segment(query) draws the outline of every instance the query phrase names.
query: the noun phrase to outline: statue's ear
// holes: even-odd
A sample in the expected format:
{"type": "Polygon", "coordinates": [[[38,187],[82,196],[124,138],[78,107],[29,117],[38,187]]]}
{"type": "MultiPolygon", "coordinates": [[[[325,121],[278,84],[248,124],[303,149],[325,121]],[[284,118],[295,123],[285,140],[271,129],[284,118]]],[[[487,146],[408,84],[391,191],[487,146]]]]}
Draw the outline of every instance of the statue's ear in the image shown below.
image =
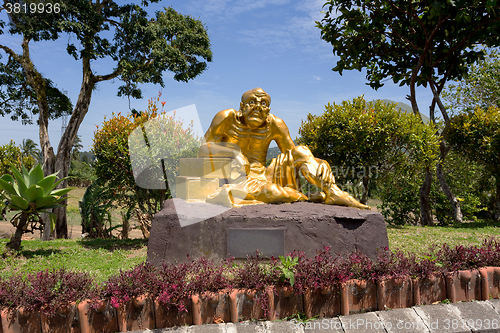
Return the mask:
{"type": "Polygon", "coordinates": [[[244,103],[242,102],[240,102],[240,111],[243,107],[244,103]]]}

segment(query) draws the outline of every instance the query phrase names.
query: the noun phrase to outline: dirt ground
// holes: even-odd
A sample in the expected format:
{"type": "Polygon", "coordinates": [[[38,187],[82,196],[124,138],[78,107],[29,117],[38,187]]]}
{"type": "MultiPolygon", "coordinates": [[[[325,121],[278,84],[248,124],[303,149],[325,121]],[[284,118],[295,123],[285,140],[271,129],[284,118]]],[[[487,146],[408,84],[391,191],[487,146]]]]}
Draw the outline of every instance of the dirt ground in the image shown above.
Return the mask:
{"type": "MultiPolygon", "coordinates": [[[[8,221],[0,220],[0,238],[6,238],[10,239],[15,232],[15,227],[8,221]]],[[[81,236],[81,225],[68,225],[68,235],[70,239],[75,239],[81,236]]],[[[142,232],[138,229],[133,229],[129,231],[129,238],[134,239],[139,238],[143,238],[142,232]]],[[[28,234],[23,235],[23,239],[39,239],[39,233],[32,234],[28,233],[28,234]]],[[[120,231],[113,233],[117,235],[120,231]]]]}

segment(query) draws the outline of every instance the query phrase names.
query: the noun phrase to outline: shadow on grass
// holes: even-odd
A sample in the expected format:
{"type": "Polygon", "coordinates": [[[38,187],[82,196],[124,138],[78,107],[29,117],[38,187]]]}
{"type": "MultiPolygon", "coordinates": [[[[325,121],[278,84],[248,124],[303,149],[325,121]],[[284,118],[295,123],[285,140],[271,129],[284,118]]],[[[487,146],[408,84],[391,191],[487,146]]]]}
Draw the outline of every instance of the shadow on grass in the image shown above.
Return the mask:
{"type": "Polygon", "coordinates": [[[30,259],[37,256],[48,257],[52,255],[58,254],[61,253],[61,250],[55,249],[47,249],[27,250],[23,250],[22,247],[19,253],[20,253],[20,255],[27,259],[30,259]]]}
{"type": "Polygon", "coordinates": [[[488,227],[500,227],[500,221],[486,220],[481,220],[477,222],[469,222],[460,224],[450,225],[450,227],[456,228],[461,229],[459,228],[472,229],[478,229],[488,227]]]}
{"type": "Polygon", "coordinates": [[[20,250],[16,252],[16,251],[13,252],[5,247],[0,248],[0,258],[16,257],[21,258],[30,259],[34,257],[47,257],[61,253],[61,250],[55,249],[39,249],[33,250],[25,249],[23,249],[22,245],[20,250]]]}
{"type": "Polygon", "coordinates": [[[148,245],[148,239],[83,239],[77,241],[83,247],[91,249],[96,249],[100,248],[105,249],[111,252],[120,249],[125,250],[129,250],[140,249],[148,245]]]}
{"type": "MultiPolygon", "coordinates": [[[[489,227],[500,227],[500,221],[488,220],[480,220],[476,222],[470,221],[465,222],[461,224],[456,224],[442,225],[437,223],[433,226],[425,226],[425,228],[444,227],[448,228],[465,229],[479,229],[489,227]]],[[[386,227],[388,229],[398,229],[400,230],[407,226],[412,226],[410,225],[405,225],[387,224],[386,227]]],[[[423,225],[419,227],[424,227],[423,225]]]]}

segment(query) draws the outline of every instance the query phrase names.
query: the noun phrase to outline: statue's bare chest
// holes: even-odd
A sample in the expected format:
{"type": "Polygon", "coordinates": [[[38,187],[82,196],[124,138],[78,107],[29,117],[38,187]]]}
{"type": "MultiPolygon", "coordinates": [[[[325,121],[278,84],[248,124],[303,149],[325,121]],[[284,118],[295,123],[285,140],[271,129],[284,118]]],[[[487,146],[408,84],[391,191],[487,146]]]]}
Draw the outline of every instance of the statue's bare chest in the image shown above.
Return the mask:
{"type": "Polygon", "coordinates": [[[272,138],[271,136],[271,132],[267,126],[262,128],[252,129],[238,125],[240,124],[232,124],[226,133],[228,141],[235,143],[240,147],[244,155],[248,157],[253,157],[249,159],[261,160],[264,155],[264,162],[269,144],[272,138]]]}

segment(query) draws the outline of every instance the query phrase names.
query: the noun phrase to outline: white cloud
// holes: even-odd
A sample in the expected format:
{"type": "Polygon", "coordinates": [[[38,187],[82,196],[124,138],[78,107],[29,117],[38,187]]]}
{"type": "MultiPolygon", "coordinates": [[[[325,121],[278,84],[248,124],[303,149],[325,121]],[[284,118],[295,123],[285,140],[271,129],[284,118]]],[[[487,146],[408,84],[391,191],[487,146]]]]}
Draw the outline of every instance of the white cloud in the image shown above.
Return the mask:
{"type": "Polygon", "coordinates": [[[314,76],[313,74],[313,78],[319,81],[320,79],[321,81],[321,77],[318,76],[314,76]]]}
{"type": "MultiPolygon", "coordinates": [[[[258,29],[249,29],[238,31],[245,43],[256,45],[262,45],[263,42],[269,49],[266,54],[271,54],[275,56],[281,56],[287,52],[314,54],[317,57],[331,57],[331,48],[328,44],[321,40],[321,35],[320,31],[316,26],[316,21],[320,21],[324,14],[321,13],[324,0],[302,0],[299,4],[292,7],[286,7],[287,10],[292,10],[291,15],[276,16],[280,12],[278,8],[272,14],[277,20],[272,20],[265,24],[260,25],[258,29]]],[[[277,0],[273,3],[278,4],[285,0],[277,0]]]]}

